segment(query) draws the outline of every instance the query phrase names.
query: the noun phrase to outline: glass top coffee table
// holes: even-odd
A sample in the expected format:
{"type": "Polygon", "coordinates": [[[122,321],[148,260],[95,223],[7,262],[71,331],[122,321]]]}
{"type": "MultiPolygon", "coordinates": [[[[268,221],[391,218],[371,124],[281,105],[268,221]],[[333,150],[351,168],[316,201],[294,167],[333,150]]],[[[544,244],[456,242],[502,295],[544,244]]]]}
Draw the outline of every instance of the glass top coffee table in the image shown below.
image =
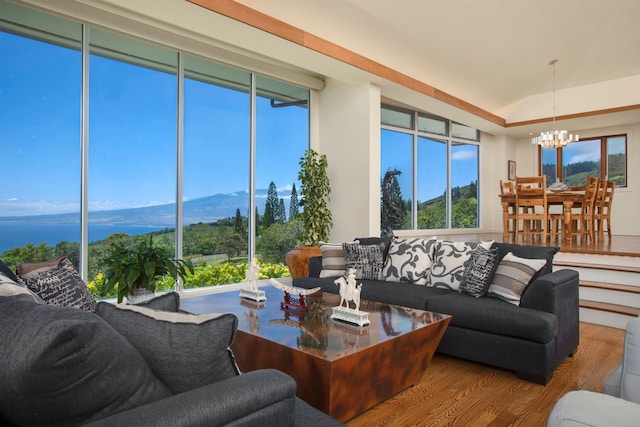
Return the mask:
{"type": "Polygon", "coordinates": [[[197,314],[233,312],[238,318],[238,331],[231,347],[238,365],[243,372],[266,368],[275,368],[292,376],[297,381],[297,395],[310,404],[342,422],[350,419],[408,387],[419,382],[432,358],[450,320],[448,315],[365,300],[361,301],[360,309],[369,313],[370,326],[361,327],[331,319],[332,308],[340,303],[339,295],[319,292],[305,297],[310,308],[307,312],[281,308],[285,293],[271,286],[259,288],[266,292],[267,301],[260,303],[240,298],[238,290],[193,297],[183,297],[181,306],[184,311],[197,314]]]}

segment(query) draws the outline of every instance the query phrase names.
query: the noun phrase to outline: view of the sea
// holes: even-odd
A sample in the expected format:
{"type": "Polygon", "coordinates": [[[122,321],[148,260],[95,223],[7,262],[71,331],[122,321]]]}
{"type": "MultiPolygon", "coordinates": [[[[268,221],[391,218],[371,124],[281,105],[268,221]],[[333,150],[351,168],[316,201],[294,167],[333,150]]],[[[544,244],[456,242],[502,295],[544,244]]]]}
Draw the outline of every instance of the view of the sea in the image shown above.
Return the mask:
{"type": "MultiPolygon", "coordinates": [[[[24,246],[30,242],[37,246],[42,242],[46,242],[46,244],[53,247],[58,243],[63,241],[80,242],[80,229],[78,224],[26,224],[4,223],[0,222],[0,254],[11,248],[24,246]]],[[[116,224],[112,225],[106,224],[97,224],[93,225],[89,225],[89,242],[102,240],[106,238],[110,235],[117,232],[123,232],[129,235],[138,235],[164,229],[166,227],[160,227],[116,224]]]]}

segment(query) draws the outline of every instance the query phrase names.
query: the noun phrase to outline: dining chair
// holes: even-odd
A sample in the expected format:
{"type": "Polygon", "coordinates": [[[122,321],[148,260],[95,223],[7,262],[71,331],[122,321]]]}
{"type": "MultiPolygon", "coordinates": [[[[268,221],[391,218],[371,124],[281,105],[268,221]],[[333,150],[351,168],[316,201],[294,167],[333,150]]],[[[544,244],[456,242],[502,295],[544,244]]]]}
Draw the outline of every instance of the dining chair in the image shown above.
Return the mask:
{"type": "Polygon", "coordinates": [[[609,240],[611,237],[611,218],[610,218],[612,202],[615,189],[615,181],[608,181],[604,179],[600,179],[599,182],[598,190],[594,204],[594,217],[593,221],[594,225],[597,230],[598,237],[601,241],[604,237],[604,224],[606,220],[606,227],[609,240]]]}
{"type": "Polygon", "coordinates": [[[594,223],[595,199],[599,186],[598,179],[596,178],[588,177],[587,183],[584,189],[585,193],[582,201],[579,207],[575,208],[571,213],[571,220],[573,225],[572,230],[572,237],[580,235],[583,242],[586,242],[587,236],[592,242],[595,240],[594,223]]]}
{"type": "Polygon", "coordinates": [[[533,238],[534,234],[540,234],[543,242],[546,242],[549,228],[548,219],[548,212],[546,180],[546,176],[521,177],[516,177],[516,203],[515,207],[516,213],[515,240],[517,243],[520,232],[519,225],[521,220],[523,224],[522,232],[524,241],[528,240],[527,237],[533,238]]]}
{"type": "MultiPolygon", "coordinates": [[[[516,214],[515,203],[513,204],[509,204],[506,213],[503,218],[503,227],[506,227],[507,231],[507,234],[511,237],[515,238],[515,228],[517,224],[516,218],[516,214]]],[[[505,181],[500,180],[500,192],[501,196],[510,195],[515,195],[515,190],[514,183],[510,181],[503,182],[505,181]]]]}

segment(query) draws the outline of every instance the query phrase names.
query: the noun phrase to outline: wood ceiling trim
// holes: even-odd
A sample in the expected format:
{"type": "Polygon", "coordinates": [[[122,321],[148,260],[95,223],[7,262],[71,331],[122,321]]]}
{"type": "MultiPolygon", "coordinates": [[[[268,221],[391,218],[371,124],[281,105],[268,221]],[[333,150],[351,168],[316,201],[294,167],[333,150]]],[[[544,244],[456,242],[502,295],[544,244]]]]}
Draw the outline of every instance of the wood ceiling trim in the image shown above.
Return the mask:
{"type": "Polygon", "coordinates": [[[477,116],[505,128],[506,124],[505,119],[423,82],[333,43],[313,35],[291,25],[231,0],[186,0],[192,3],[248,25],[350,65],[423,94],[477,116]]]}

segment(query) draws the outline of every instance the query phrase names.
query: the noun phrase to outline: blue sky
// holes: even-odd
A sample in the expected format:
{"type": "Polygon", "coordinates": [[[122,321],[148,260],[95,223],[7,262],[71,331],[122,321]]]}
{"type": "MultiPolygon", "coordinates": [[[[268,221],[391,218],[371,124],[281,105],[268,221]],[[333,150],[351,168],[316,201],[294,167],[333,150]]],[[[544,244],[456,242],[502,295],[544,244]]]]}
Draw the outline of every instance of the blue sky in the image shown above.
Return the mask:
{"type": "MultiPolygon", "coordinates": [[[[4,185],[0,187],[0,216],[69,212],[78,211],[80,196],[80,93],[81,61],[80,52],[0,32],[0,110],[0,140],[5,161],[1,170],[4,185]]],[[[93,55],[90,59],[89,150],[89,210],[101,210],[175,202],[176,140],[176,76],[93,55]]],[[[184,180],[183,197],[187,199],[248,189],[249,97],[243,92],[188,80],[185,84],[184,180]]],[[[290,188],[297,177],[298,161],[306,147],[308,135],[305,109],[300,107],[272,108],[267,100],[260,98],[257,107],[257,160],[256,187],[266,189],[272,180],[281,188],[290,188]]]]}

